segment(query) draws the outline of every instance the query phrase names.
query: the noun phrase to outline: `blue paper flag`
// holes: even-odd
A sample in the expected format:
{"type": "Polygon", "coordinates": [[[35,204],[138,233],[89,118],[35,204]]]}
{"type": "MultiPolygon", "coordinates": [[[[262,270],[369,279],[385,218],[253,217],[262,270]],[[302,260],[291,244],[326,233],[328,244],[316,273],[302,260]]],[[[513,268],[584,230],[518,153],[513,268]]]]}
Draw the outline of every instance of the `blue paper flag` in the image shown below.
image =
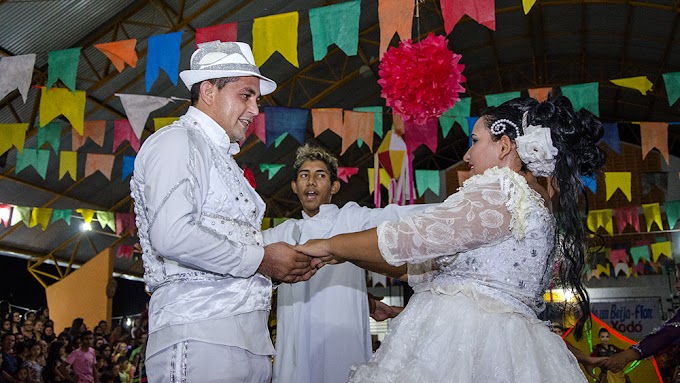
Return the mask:
{"type": "Polygon", "coordinates": [[[472,139],[471,134],[473,130],[475,124],[479,118],[480,117],[466,117],[466,119],[468,123],[468,135],[469,147],[473,146],[472,145],[472,139]]]}
{"type": "Polygon", "coordinates": [[[594,175],[590,176],[583,176],[581,177],[584,188],[585,187],[592,191],[595,195],[597,192],[597,183],[596,179],[594,175]]]}
{"type": "Polygon", "coordinates": [[[620,140],[618,129],[618,123],[603,123],[604,133],[602,140],[605,143],[613,150],[618,153],[621,153],[621,149],[620,140]]]}
{"type": "Polygon", "coordinates": [[[268,147],[282,134],[287,133],[299,142],[300,145],[304,144],[306,131],[310,113],[309,109],[268,106],[264,108],[265,118],[265,125],[267,145],[268,147]]]}
{"type": "Polygon", "coordinates": [[[167,34],[151,36],[148,40],[148,48],[146,72],[146,90],[148,93],[159,74],[159,68],[163,69],[169,77],[173,84],[177,86],[177,82],[179,67],[179,62],[181,38],[182,31],[167,34]]]}
{"type": "Polygon", "coordinates": [[[123,156],[123,162],[121,179],[126,179],[129,175],[133,173],[135,156],[123,156]]]}

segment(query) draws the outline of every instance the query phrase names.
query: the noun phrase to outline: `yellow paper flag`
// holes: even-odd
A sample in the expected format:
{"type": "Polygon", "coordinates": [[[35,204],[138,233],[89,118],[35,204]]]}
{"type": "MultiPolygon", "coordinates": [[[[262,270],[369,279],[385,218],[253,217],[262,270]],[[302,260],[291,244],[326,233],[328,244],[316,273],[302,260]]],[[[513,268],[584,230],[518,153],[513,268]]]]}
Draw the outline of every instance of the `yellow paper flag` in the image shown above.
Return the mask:
{"type": "Polygon", "coordinates": [[[0,155],[1,155],[8,151],[13,145],[17,148],[19,152],[22,152],[25,140],[25,134],[27,129],[29,125],[28,123],[20,123],[16,124],[0,124],[0,155]]]}
{"type": "Polygon", "coordinates": [[[253,40],[253,53],[256,65],[259,66],[263,65],[272,54],[277,51],[287,60],[296,67],[299,67],[297,46],[298,34],[298,21],[299,17],[298,12],[288,12],[290,13],[278,14],[254,19],[252,30],[253,40]]]}
{"type": "Polygon", "coordinates": [[[52,215],[53,209],[49,208],[33,208],[29,224],[29,227],[33,227],[39,224],[44,232],[48,224],[52,215]]]}
{"type": "Polygon", "coordinates": [[[71,151],[60,151],[60,162],[59,179],[62,179],[66,173],[69,173],[71,179],[75,181],[77,178],[77,152],[71,151]]]}
{"type": "Polygon", "coordinates": [[[653,203],[651,204],[643,204],[642,206],[647,225],[647,231],[650,232],[651,230],[652,223],[656,223],[659,229],[659,230],[663,230],[663,226],[660,209],[659,203],[653,203]]]}
{"type": "Polygon", "coordinates": [[[91,224],[91,222],[94,216],[95,212],[94,210],[88,209],[79,208],[75,211],[81,214],[86,224],[91,224]]]}
{"type": "Polygon", "coordinates": [[[84,114],[86,95],[84,91],[78,90],[74,93],[65,88],[52,88],[49,90],[42,88],[40,104],[40,127],[44,126],[60,115],[64,115],[69,121],[74,129],[83,136],[84,114]]]}
{"type": "Polygon", "coordinates": [[[153,118],[155,131],[157,131],[162,128],[166,126],[170,125],[176,121],[179,120],[179,117],[163,117],[159,118],[153,118]]]}
{"type": "Polygon", "coordinates": [[[596,232],[599,227],[603,227],[611,235],[613,235],[613,228],[612,209],[603,209],[601,210],[593,210],[589,211],[588,217],[587,221],[588,227],[591,231],[596,232]]]}
{"type": "MultiPolygon", "coordinates": [[[[391,179],[389,175],[385,169],[381,167],[380,172],[380,183],[387,188],[389,188],[389,183],[391,179]]],[[[368,173],[369,189],[369,194],[374,192],[375,187],[374,168],[367,168],[368,173]]]]}
{"type": "Polygon", "coordinates": [[[631,186],[631,172],[605,172],[606,200],[608,201],[617,189],[620,189],[627,197],[628,201],[632,201],[631,186]]]}
{"type": "Polygon", "coordinates": [[[670,241],[665,241],[663,242],[659,242],[651,244],[651,249],[653,258],[653,262],[657,262],[659,258],[662,254],[668,258],[673,258],[672,250],[670,241]]]}
{"type": "Polygon", "coordinates": [[[613,83],[619,86],[625,87],[638,90],[643,96],[652,89],[653,83],[645,76],[637,76],[635,77],[624,78],[609,80],[613,83]]]}
{"type": "Polygon", "coordinates": [[[531,9],[534,5],[536,1],[537,0],[522,0],[523,8],[525,14],[528,14],[531,9]]]}
{"type": "Polygon", "coordinates": [[[598,264],[597,266],[596,264],[596,277],[599,278],[599,276],[603,273],[608,276],[610,276],[610,264],[607,264],[606,267],[602,265],[598,264]]]}

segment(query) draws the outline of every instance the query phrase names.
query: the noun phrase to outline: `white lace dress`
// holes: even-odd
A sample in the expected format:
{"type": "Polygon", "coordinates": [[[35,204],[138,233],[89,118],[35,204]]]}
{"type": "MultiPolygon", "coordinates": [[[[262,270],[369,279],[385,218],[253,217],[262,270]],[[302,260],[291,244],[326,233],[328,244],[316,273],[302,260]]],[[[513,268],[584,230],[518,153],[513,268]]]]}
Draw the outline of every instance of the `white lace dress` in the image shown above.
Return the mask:
{"type": "Polygon", "coordinates": [[[409,264],[409,283],[414,287],[415,293],[405,309],[391,324],[382,345],[367,364],[354,368],[350,382],[412,382],[423,383],[446,382],[561,382],[586,382],[574,356],[568,351],[564,342],[536,317],[553,262],[554,220],[539,194],[529,188],[524,178],[509,169],[491,168],[481,175],[470,178],[460,190],[437,207],[429,209],[423,214],[385,223],[378,227],[379,248],[386,261],[394,265],[409,264]]]}

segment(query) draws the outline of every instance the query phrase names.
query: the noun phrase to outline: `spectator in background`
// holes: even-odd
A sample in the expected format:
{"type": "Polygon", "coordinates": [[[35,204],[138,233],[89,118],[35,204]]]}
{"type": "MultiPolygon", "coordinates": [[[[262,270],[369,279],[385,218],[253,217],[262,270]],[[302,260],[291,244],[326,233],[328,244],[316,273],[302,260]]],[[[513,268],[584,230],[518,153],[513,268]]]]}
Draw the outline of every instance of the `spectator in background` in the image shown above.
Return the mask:
{"type": "Polygon", "coordinates": [[[84,323],[84,322],[83,318],[75,318],[72,323],[71,327],[69,331],[69,335],[72,342],[75,342],[81,338],[81,334],[88,329],[84,323]]]}
{"type": "Polygon", "coordinates": [[[9,333],[11,332],[12,324],[11,319],[7,318],[8,319],[3,319],[2,326],[2,330],[1,328],[0,333],[9,333]]]}
{"type": "Polygon", "coordinates": [[[36,341],[36,336],[34,332],[34,325],[33,320],[29,319],[25,319],[21,328],[21,333],[23,336],[24,340],[29,341],[36,341]]]}
{"type": "Polygon", "coordinates": [[[36,315],[36,320],[40,320],[44,322],[48,321],[50,319],[49,316],[49,310],[47,306],[42,306],[37,310],[36,315]]]}
{"type": "Polygon", "coordinates": [[[42,333],[44,329],[44,322],[41,320],[36,320],[34,323],[33,329],[34,335],[36,341],[40,341],[42,338],[42,333]]]}
{"type": "Polygon", "coordinates": [[[71,372],[69,366],[65,361],[66,355],[66,348],[64,343],[57,340],[50,344],[45,367],[43,369],[43,383],[66,383],[70,382],[71,372]]]}
{"type": "Polygon", "coordinates": [[[110,334],[109,331],[108,321],[102,320],[98,323],[98,327],[100,328],[102,335],[104,338],[108,338],[110,334]]]}
{"type": "Polygon", "coordinates": [[[46,359],[48,352],[49,348],[49,344],[44,340],[43,341],[42,339],[37,342],[40,344],[41,348],[41,354],[37,357],[37,361],[43,368],[46,364],[46,359]]]}
{"type": "Polygon", "coordinates": [[[38,363],[38,359],[42,352],[42,349],[39,343],[34,341],[29,341],[26,348],[27,350],[22,366],[27,368],[29,372],[29,380],[35,382],[42,382],[42,366],[38,363]]]}
{"type": "Polygon", "coordinates": [[[113,350],[111,345],[105,343],[97,350],[99,350],[99,354],[104,358],[105,362],[105,369],[109,369],[111,368],[113,363],[112,360],[112,350],[113,350]]]}
{"type": "Polygon", "coordinates": [[[16,383],[34,383],[30,378],[29,369],[28,371],[27,367],[22,366],[17,369],[17,373],[11,381],[11,382],[16,383]]]}
{"type": "MultiPolygon", "coordinates": [[[[598,336],[601,342],[593,346],[593,350],[590,356],[597,357],[610,357],[623,351],[623,350],[614,345],[609,343],[610,339],[610,332],[604,327],[599,329],[598,336]]],[[[611,383],[623,383],[627,380],[623,372],[616,373],[608,370],[605,366],[602,366],[597,380],[598,382],[611,383]]],[[[596,378],[590,369],[586,369],[586,373],[592,377],[596,378]]]]}
{"type": "Polygon", "coordinates": [[[21,332],[21,328],[22,318],[21,313],[15,311],[11,313],[12,325],[12,327],[11,332],[14,334],[19,333],[21,332]]]}
{"type": "Polygon", "coordinates": [[[42,333],[41,339],[45,340],[49,345],[55,338],[55,336],[54,331],[52,326],[45,326],[42,333]]]}
{"type": "Polygon", "coordinates": [[[74,373],[78,378],[77,383],[97,383],[95,367],[96,363],[95,350],[91,347],[94,338],[92,332],[86,330],[81,333],[80,342],[80,347],[71,352],[66,359],[66,363],[70,365],[74,373]]]}
{"type": "Polygon", "coordinates": [[[19,365],[17,360],[14,354],[15,338],[14,334],[8,333],[3,334],[1,339],[2,347],[2,358],[1,369],[2,379],[5,381],[11,382],[13,377],[16,375],[19,365]]]}
{"type": "Polygon", "coordinates": [[[33,322],[35,321],[36,317],[36,312],[31,310],[28,310],[24,315],[24,320],[29,320],[33,322]]]}

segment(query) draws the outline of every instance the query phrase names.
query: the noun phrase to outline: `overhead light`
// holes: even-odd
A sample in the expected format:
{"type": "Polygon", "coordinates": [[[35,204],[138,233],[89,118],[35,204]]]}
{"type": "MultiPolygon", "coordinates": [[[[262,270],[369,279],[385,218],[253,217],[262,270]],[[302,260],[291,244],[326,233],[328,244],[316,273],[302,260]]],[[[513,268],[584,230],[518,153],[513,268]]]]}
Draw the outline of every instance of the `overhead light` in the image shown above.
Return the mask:
{"type": "Polygon", "coordinates": [[[92,231],[92,227],[90,223],[84,222],[81,225],[81,231],[92,231]]]}

